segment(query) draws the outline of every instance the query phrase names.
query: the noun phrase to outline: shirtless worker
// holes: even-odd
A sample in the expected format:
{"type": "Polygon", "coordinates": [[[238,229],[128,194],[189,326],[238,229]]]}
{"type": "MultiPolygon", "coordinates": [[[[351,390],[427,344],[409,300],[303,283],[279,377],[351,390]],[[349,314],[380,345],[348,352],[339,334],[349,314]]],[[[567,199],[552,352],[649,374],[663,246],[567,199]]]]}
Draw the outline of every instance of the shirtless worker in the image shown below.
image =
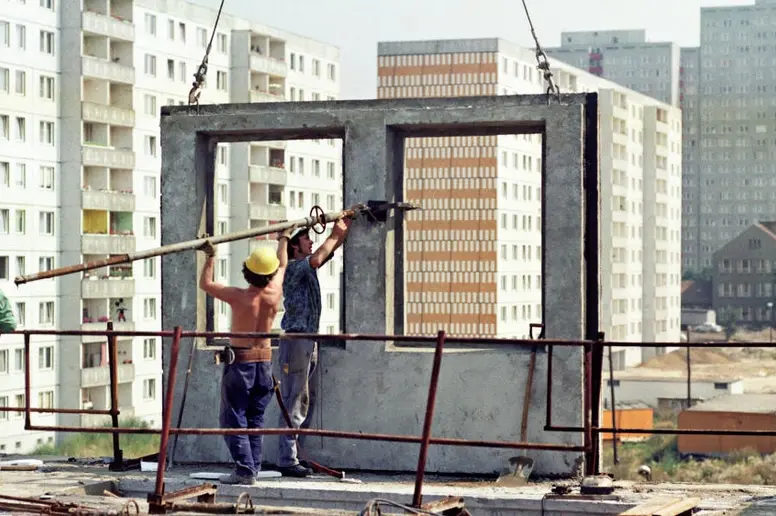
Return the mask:
{"type": "MultiPolygon", "coordinates": [[[[266,247],[257,248],[243,264],[243,276],[249,285],[246,289],[226,286],[213,281],[215,248],[209,240],[199,248],[207,256],[198,286],[213,297],[229,304],[232,312],[231,331],[269,333],[282,299],[282,287],[288,260],[286,241],[290,238],[291,229],[279,235],[276,252],[266,247]]],[[[271,401],[274,388],[272,373],[270,339],[232,338],[231,345],[235,356],[234,363],[225,365],[222,377],[221,388],[220,427],[225,428],[263,428],[265,411],[271,401]]],[[[220,482],[228,484],[253,485],[261,468],[263,435],[226,435],[225,440],[236,466],[235,471],[220,482]]]]}

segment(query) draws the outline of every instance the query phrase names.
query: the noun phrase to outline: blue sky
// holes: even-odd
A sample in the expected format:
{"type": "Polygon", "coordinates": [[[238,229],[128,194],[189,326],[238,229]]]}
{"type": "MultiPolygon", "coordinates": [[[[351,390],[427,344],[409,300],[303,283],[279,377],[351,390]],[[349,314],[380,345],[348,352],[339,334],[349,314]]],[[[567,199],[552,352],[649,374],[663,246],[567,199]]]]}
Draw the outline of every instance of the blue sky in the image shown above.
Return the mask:
{"type": "MultiPolygon", "coordinates": [[[[499,37],[527,46],[534,46],[520,0],[392,0],[379,2],[372,0],[226,0],[224,10],[229,13],[336,45],[341,49],[341,98],[371,98],[375,97],[376,49],[378,41],[397,40],[499,37]]],[[[753,4],[755,0],[598,0],[591,2],[572,0],[527,0],[541,45],[559,46],[561,30],[646,29],[649,41],[673,41],[685,46],[697,45],[699,41],[700,6],[753,4]]],[[[220,0],[193,0],[202,5],[217,8],[220,0]]]]}

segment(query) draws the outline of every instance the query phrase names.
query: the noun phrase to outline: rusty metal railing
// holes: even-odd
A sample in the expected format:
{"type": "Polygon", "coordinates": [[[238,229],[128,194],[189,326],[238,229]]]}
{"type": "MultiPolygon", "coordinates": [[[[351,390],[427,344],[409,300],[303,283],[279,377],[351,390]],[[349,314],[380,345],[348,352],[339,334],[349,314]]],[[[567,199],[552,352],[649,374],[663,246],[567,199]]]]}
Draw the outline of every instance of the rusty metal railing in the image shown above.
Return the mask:
{"type": "MultiPolygon", "coordinates": [[[[596,474],[600,471],[598,442],[601,433],[634,434],[769,436],[776,436],[776,430],[680,429],[626,428],[606,427],[596,423],[600,418],[603,366],[595,357],[602,357],[605,349],[613,346],[649,348],[668,347],[709,347],[706,343],[630,342],[605,342],[602,336],[596,341],[543,340],[528,340],[486,337],[476,338],[450,337],[443,331],[433,336],[350,334],[287,334],[184,331],[178,326],[172,331],[114,331],[110,325],[103,331],[84,331],[26,330],[13,332],[24,336],[25,376],[25,407],[0,407],[2,412],[24,412],[25,429],[39,431],[98,433],[111,433],[113,437],[115,461],[122,461],[119,439],[120,434],[152,434],[161,436],[155,489],[149,500],[154,510],[163,512],[167,502],[164,491],[164,478],[170,435],[311,435],[344,439],[381,441],[420,444],[413,502],[418,508],[422,502],[422,490],[429,445],[480,447],[585,453],[585,474],[596,474]],[[234,337],[288,339],[306,338],[321,341],[367,341],[408,342],[435,345],[423,430],[421,436],[317,429],[267,428],[255,429],[203,428],[173,427],[171,422],[181,338],[230,338],[234,337]],[[444,347],[451,344],[464,344],[468,346],[504,346],[534,351],[539,344],[547,350],[546,431],[580,433],[583,439],[583,445],[526,442],[524,435],[520,441],[503,441],[434,437],[431,431],[444,347]],[[30,346],[32,335],[101,336],[107,337],[110,359],[111,408],[107,410],[42,408],[31,406],[30,346]],[[161,429],[119,426],[117,358],[117,340],[119,336],[133,337],[142,336],[171,338],[171,345],[167,384],[163,405],[163,421],[161,429]],[[583,376],[582,426],[563,426],[552,424],[553,388],[553,347],[581,347],[583,376]],[[111,416],[111,427],[98,428],[77,426],[33,425],[30,418],[32,413],[65,414],[98,414],[111,416]]],[[[736,343],[737,347],[776,348],[776,342],[763,343],[736,343]]]]}
{"type": "MultiPolygon", "coordinates": [[[[148,497],[152,512],[164,512],[168,502],[164,492],[164,478],[170,435],[308,435],[359,440],[369,440],[420,444],[413,503],[418,508],[422,503],[422,491],[429,445],[460,446],[569,452],[587,452],[590,446],[590,439],[586,439],[585,446],[557,443],[535,443],[522,441],[502,441],[433,437],[431,430],[444,348],[448,344],[483,345],[487,346],[500,345],[530,349],[536,349],[537,341],[496,338],[471,338],[449,337],[441,330],[436,337],[397,335],[335,334],[285,334],[183,331],[179,326],[172,331],[114,331],[111,325],[106,331],[86,331],[26,330],[13,332],[25,336],[25,408],[3,407],[0,411],[23,411],[25,415],[25,429],[36,431],[96,433],[111,433],[114,437],[114,451],[118,460],[123,460],[118,443],[120,434],[149,434],[161,436],[154,493],[148,497]],[[252,429],[208,428],[184,428],[172,427],[172,410],[181,338],[231,338],[235,337],[291,339],[308,338],[320,341],[384,341],[435,344],[435,349],[422,436],[313,429],[272,428],[252,429]],[[110,358],[111,410],[38,408],[30,407],[30,375],[29,352],[32,335],[91,336],[103,336],[108,339],[110,358]],[[161,429],[118,426],[118,386],[116,341],[119,336],[133,337],[140,336],[172,338],[166,391],[163,403],[163,420],[161,429]],[[112,426],[103,428],[54,425],[32,425],[31,413],[80,414],[96,414],[111,415],[112,426]]],[[[542,346],[549,343],[560,346],[572,346],[581,344],[576,342],[542,340],[542,346]]],[[[590,412],[587,403],[584,411],[590,412]]],[[[589,417],[584,423],[588,427],[589,417]]]]}

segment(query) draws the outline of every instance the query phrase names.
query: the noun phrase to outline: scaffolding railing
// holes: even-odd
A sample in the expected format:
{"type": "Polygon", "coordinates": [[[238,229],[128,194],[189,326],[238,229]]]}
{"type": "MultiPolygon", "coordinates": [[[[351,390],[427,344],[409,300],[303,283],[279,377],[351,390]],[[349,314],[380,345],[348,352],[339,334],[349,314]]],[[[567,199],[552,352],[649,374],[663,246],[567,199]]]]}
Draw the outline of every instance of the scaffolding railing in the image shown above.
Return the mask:
{"type": "MultiPolygon", "coordinates": [[[[24,407],[0,407],[0,412],[24,412],[24,429],[35,431],[109,433],[113,436],[114,458],[111,469],[118,470],[129,467],[132,462],[124,459],[120,446],[120,434],[145,434],[160,435],[155,491],[148,497],[152,510],[163,513],[165,507],[164,478],[170,435],[309,435],[345,439],[382,441],[420,444],[413,504],[420,508],[429,445],[477,447],[584,453],[585,459],[585,473],[591,475],[600,473],[599,444],[601,433],[622,434],[776,436],[776,430],[682,429],[618,428],[614,423],[610,428],[600,425],[604,349],[615,347],[663,348],[668,347],[686,348],[709,347],[706,343],[632,342],[606,342],[602,333],[596,341],[545,339],[543,330],[538,340],[486,337],[450,337],[442,330],[435,336],[352,334],[298,334],[186,331],[179,327],[171,331],[114,331],[108,322],[108,329],[101,331],[53,330],[21,330],[12,333],[24,336],[24,407]],[[274,428],[249,429],[173,427],[171,423],[180,347],[182,338],[224,339],[229,338],[313,339],[322,342],[331,341],[348,342],[371,341],[435,344],[435,348],[422,433],[417,435],[374,433],[320,429],[274,428]],[[480,440],[432,436],[432,428],[439,378],[445,346],[450,344],[464,344],[468,346],[501,346],[535,351],[539,345],[546,348],[547,372],[545,431],[579,433],[582,437],[583,445],[518,441],[480,440]],[[68,409],[31,407],[31,385],[30,350],[32,337],[38,335],[79,336],[104,336],[108,343],[111,401],[109,409],[68,409]],[[119,420],[117,338],[134,336],[171,338],[166,388],[162,408],[163,419],[161,428],[120,427],[119,420]],[[582,347],[582,426],[562,426],[554,424],[552,419],[553,397],[553,351],[554,347],[582,347]],[[111,416],[111,427],[93,427],[31,424],[32,413],[61,414],[97,414],[111,416]]],[[[776,348],[776,343],[736,343],[736,347],[776,348]]]]}

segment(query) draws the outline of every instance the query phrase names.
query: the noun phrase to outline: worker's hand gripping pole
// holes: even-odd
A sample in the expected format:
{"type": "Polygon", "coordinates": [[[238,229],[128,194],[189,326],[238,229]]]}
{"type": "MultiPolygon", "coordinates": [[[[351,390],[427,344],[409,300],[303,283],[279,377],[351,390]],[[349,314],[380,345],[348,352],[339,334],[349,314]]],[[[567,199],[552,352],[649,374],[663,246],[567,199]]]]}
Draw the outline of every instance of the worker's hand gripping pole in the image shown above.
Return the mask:
{"type": "Polygon", "coordinates": [[[300,227],[312,228],[317,233],[323,233],[327,224],[346,217],[351,218],[362,216],[373,222],[385,222],[387,218],[387,212],[391,210],[413,210],[419,208],[409,203],[391,203],[379,201],[370,201],[366,203],[360,203],[346,210],[325,213],[320,207],[316,206],[310,211],[310,216],[296,220],[273,224],[259,228],[254,228],[216,236],[192,240],[164,246],[153,249],[120,255],[105,259],[63,267],[28,275],[17,276],[14,281],[17,286],[21,284],[111,266],[128,263],[153,257],[166,255],[189,250],[196,250],[208,241],[213,245],[262,236],[300,227]]]}

